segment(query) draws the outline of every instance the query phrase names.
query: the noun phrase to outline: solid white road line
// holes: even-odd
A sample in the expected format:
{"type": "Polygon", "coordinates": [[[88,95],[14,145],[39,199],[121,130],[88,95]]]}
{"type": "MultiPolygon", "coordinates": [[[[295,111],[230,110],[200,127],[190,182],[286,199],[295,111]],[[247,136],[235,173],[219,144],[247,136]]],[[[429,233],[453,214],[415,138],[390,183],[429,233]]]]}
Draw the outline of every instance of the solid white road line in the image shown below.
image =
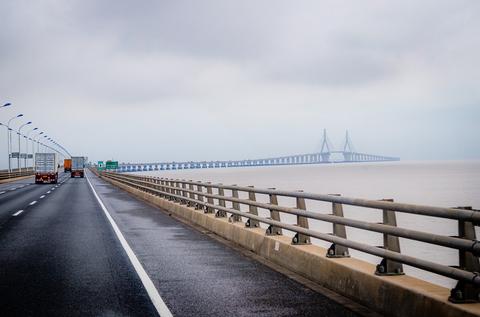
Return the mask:
{"type": "Polygon", "coordinates": [[[41,198],[39,199],[43,199],[45,196],[45,195],[43,195],[39,197],[41,198]]]}
{"type": "Polygon", "coordinates": [[[90,181],[88,176],[86,176],[87,181],[91,188],[93,193],[115,232],[117,237],[125,251],[142,282],[151,300],[157,311],[161,317],[168,317],[173,316],[172,314],[159,294],[152,281],[146,272],[131,248],[125,238],[103,203],[99,197],[90,181]]]}
{"type": "Polygon", "coordinates": [[[32,202],[28,204],[31,206],[37,203],[37,201],[32,201],[32,202]]]}
{"type": "Polygon", "coordinates": [[[21,214],[24,210],[20,210],[18,211],[11,216],[14,216],[15,217],[21,214]]]}

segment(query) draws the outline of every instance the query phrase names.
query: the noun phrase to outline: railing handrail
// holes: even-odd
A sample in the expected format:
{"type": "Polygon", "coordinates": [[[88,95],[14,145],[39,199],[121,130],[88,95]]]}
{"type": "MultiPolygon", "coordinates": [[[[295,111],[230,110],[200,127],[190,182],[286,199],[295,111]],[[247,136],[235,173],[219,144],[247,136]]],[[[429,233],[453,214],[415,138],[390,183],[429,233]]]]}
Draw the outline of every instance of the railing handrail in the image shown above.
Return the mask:
{"type": "MultiPolygon", "coordinates": [[[[122,175],[115,173],[105,172],[104,175],[118,181],[149,191],[181,200],[199,204],[206,207],[241,216],[274,226],[340,245],[385,258],[459,280],[480,285],[480,277],[477,273],[409,256],[389,250],[350,240],[344,238],[310,229],[284,223],[235,209],[188,197],[185,193],[191,193],[214,199],[218,199],[274,210],[334,223],[339,223],[340,217],[324,215],[319,219],[318,214],[309,211],[256,202],[251,200],[211,194],[182,187],[178,187],[144,181],[140,178],[152,179],[179,184],[199,185],[205,187],[229,189],[259,193],[256,188],[196,182],[173,179],[157,178],[148,176],[122,175]],[[168,189],[168,191],[152,188],[153,186],[168,189]],[[181,191],[184,195],[175,194],[181,191]]],[[[467,250],[478,251],[478,241],[442,236],[401,228],[393,227],[387,229],[388,225],[380,225],[364,222],[362,223],[372,225],[370,228],[361,228],[368,230],[386,233],[396,236],[401,236],[402,232],[407,234],[420,233],[425,237],[430,236],[428,243],[432,244],[452,247],[467,250]],[[452,245],[444,245],[452,243],[452,245]],[[396,230],[391,228],[401,229],[396,230]]],[[[361,223],[361,221],[348,222],[354,219],[346,219],[341,223],[348,226],[361,223]]],[[[277,190],[267,190],[263,193],[282,196],[277,190]]],[[[417,237],[406,237],[406,238],[423,241],[417,237]]],[[[303,196],[299,198],[309,198],[303,196]]]]}
{"type": "Polygon", "coordinates": [[[21,172],[19,171],[6,172],[0,171],[0,180],[25,176],[33,175],[35,171],[31,170],[22,170],[21,172]]]}
{"type": "MultiPolygon", "coordinates": [[[[480,254],[480,245],[479,241],[458,238],[446,236],[414,230],[390,226],[388,225],[367,222],[348,218],[289,207],[287,207],[245,199],[206,193],[202,193],[203,196],[226,201],[235,202],[242,204],[254,206],[265,209],[278,211],[294,215],[306,217],[322,221],[346,225],[351,227],[393,235],[404,238],[439,245],[446,247],[465,250],[476,254],[480,254]]],[[[164,185],[138,180],[138,182],[158,187],[171,189],[189,193],[198,194],[198,191],[185,188],[180,189],[176,187],[164,185]]],[[[213,186],[207,183],[197,183],[198,185],[207,186],[213,186]]],[[[183,181],[173,180],[168,180],[180,183],[183,181]]],[[[234,187],[236,189],[241,187],[234,187]]]]}
{"type": "MultiPolygon", "coordinates": [[[[214,188],[221,188],[230,190],[235,189],[241,191],[280,196],[297,198],[301,198],[326,202],[336,203],[382,210],[389,210],[407,213],[451,219],[467,221],[471,221],[475,223],[480,223],[480,212],[473,210],[429,206],[425,205],[409,204],[386,201],[371,200],[351,197],[312,193],[300,191],[292,191],[273,189],[266,189],[233,185],[225,185],[216,183],[208,184],[214,188]]],[[[175,180],[183,184],[202,185],[206,184],[199,181],[175,180]]],[[[146,177],[156,178],[151,176],[143,176],[126,174],[136,178],[146,177]]],[[[164,178],[157,178],[161,180],[175,181],[173,179],[164,178]]]]}

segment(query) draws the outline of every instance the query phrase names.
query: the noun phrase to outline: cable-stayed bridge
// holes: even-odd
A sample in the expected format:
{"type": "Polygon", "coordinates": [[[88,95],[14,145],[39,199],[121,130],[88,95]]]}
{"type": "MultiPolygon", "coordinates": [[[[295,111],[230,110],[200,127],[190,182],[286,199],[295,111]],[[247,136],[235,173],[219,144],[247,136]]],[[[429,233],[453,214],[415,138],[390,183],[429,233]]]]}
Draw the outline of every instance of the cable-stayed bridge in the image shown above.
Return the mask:
{"type": "Polygon", "coordinates": [[[238,167],[288,165],[313,164],[341,163],[360,162],[374,162],[397,161],[401,158],[373,154],[369,154],[355,151],[354,147],[348,132],[346,132],[345,139],[341,150],[335,150],[328,138],[326,130],[324,129],[321,143],[320,152],[298,154],[274,157],[266,158],[237,160],[195,161],[173,162],[141,163],[125,163],[119,164],[118,172],[127,172],[161,170],[196,169],[203,168],[215,168],[238,167]]]}

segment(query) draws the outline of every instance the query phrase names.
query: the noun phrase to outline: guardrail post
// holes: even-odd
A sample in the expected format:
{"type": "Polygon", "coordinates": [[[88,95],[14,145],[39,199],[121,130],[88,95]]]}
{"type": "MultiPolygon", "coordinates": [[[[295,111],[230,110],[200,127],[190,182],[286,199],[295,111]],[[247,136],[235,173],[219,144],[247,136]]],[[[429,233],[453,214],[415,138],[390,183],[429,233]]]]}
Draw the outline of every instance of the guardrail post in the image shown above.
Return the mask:
{"type": "Polygon", "coordinates": [[[160,189],[162,192],[162,193],[161,197],[164,198],[166,197],[165,192],[166,192],[165,183],[164,179],[162,177],[160,180],[160,189]]]}
{"type": "Polygon", "coordinates": [[[174,197],[173,196],[177,194],[176,185],[176,181],[172,179],[171,178],[170,185],[171,187],[170,192],[172,196],[170,197],[170,200],[174,202],[176,202],[177,199],[174,197]]]}
{"type": "MultiPolygon", "coordinates": [[[[229,222],[239,222],[241,221],[241,217],[240,215],[232,214],[229,219],[229,222]]],[[[232,197],[237,199],[239,198],[239,194],[237,189],[232,189],[232,197]]],[[[237,202],[232,202],[232,206],[234,210],[236,210],[240,211],[240,204],[237,202]]],[[[231,186],[235,186],[237,185],[233,185],[231,186]]]]}
{"type": "MultiPolygon", "coordinates": [[[[176,179],[175,186],[177,188],[175,194],[179,196],[182,196],[181,184],[179,179],[176,179]]],[[[183,204],[182,203],[183,200],[180,198],[176,198],[176,200],[179,204],[183,204]]]]}
{"type": "MultiPolygon", "coordinates": [[[[326,256],[330,258],[337,258],[350,257],[349,252],[347,247],[333,243],[329,248],[326,256]]],[[[341,224],[333,223],[333,235],[346,239],[346,230],[345,225],[341,224]]],[[[332,215],[339,217],[344,217],[343,210],[343,205],[340,203],[332,203],[332,215]]],[[[334,194],[331,196],[341,196],[338,194],[334,194]]]]}
{"type": "MultiPolygon", "coordinates": [[[[480,301],[480,289],[471,283],[467,283],[463,281],[458,281],[456,286],[451,290],[451,294],[448,301],[455,303],[474,303],[480,301]]],[[[459,250],[459,264],[458,268],[479,274],[480,270],[480,266],[478,256],[469,251],[459,250]]],[[[459,238],[470,240],[474,243],[479,243],[476,239],[475,227],[473,223],[468,221],[458,220],[458,226],[459,238]]],[[[457,207],[457,209],[473,210],[472,207],[457,207]]]]}
{"type": "MultiPolygon", "coordinates": [[[[207,190],[207,194],[212,195],[213,195],[213,191],[212,189],[211,182],[207,182],[207,187],[206,185],[207,190]]],[[[205,213],[214,213],[214,208],[206,206],[205,213]]],[[[207,197],[207,203],[213,205],[214,203],[214,199],[211,197],[207,197]]]]}
{"type": "MultiPolygon", "coordinates": [[[[175,183],[175,188],[176,188],[174,193],[178,196],[182,196],[181,185],[181,184],[178,178],[177,180],[176,178],[175,183]]],[[[175,201],[181,204],[182,204],[182,199],[180,198],[175,198],[175,201]]]]}
{"type": "MultiPolygon", "coordinates": [[[[186,190],[186,186],[184,178],[182,181],[182,196],[184,197],[188,197],[187,192],[184,190],[186,190]]],[[[187,204],[187,201],[183,199],[181,200],[181,204],[187,204]]]]}
{"type": "MultiPolygon", "coordinates": [[[[297,232],[293,238],[292,240],[292,244],[299,245],[308,244],[312,243],[310,241],[310,237],[308,236],[297,232]]],[[[297,215],[297,222],[296,226],[298,226],[307,229],[309,228],[308,219],[307,217],[297,215]]],[[[296,207],[297,209],[306,210],[306,206],[305,199],[297,196],[296,201],[296,207]]]]}
{"type": "Polygon", "coordinates": [[[169,180],[168,179],[167,184],[170,188],[167,189],[168,195],[169,193],[168,198],[168,200],[173,201],[174,201],[174,198],[170,195],[173,194],[174,194],[174,188],[173,190],[174,184],[175,183],[171,180],[169,180]]]}
{"type": "MultiPolygon", "coordinates": [[[[383,276],[388,275],[388,276],[395,275],[404,275],[402,263],[397,262],[389,259],[383,258],[380,264],[377,264],[375,274],[383,276]]],[[[400,253],[399,237],[383,233],[383,247],[384,249],[400,253]]],[[[383,224],[391,226],[397,226],[395,211],[391,210],[383,210],[383,224]]],[[[381,201],[386,201],[393,202],[393,199],[384,199],[381,201]]]]}
{"type": "MultiPolygon", "coordinates": [[[[227,217],[227,215],[225,211],[221,210],[217,210],[215,214],[215,217],[227,217]]],[[[226,204],[224,199],[218,199],[219,205],[221,207],[226,207],[226,204]]],[[[220,187],[218,189],[218,195],[220,196],[224,196],[224,189],[220,187]]],[[[218,184],[221,185],[223,184],[218,184]]]]}
{"type": "MultiPolygon", "coordinates": [[[[282,228],[271,225],[268,225],[270,226],[266,229],[266,234],[269,235],[282,235],[282,228]]],[[[278,210],[270,209],[270,219],[281,222],[280,215],[280,214],[278,210]]],[[[271,205],[278,206],[278,199],[276,194],[269,194],[270,203],[271,205]]],[[[275,188],[268,188],[271,190],[275,190],[275,188]]]]}
{"type": "MultiPolygon", "coordinates": [[[[249,218],[245,224],[246,227],[251,228],[255,228],[260,226],[260,224],[258,220],[251,219],[249,218]]],[[[258,215],[258,208],[255,206],[249,205],[249,214],[256,215],[258,215]]],[[[248,192],[249,200],[255,202],[256,200],[256,195],[254,191],[250,191],[248,192]]],[[[249,186],[247,187],[254,188],[254,186],[253,186],[249,186]]]]}
{"type": "Polygon", "coordinates": [[[196,202],[195,209],[199,210],[199,209],[203,210],[204,209],[204,205],[202,203],[204,200],[204,196],[202,195],[203,191],[203,186],[200,181],[199,183],[198,181],[197,188],[197,192],[198,192],[197,196],[197,200],[201,202],[197,203],[196,202]]]}
{"type": "Polygon", "coordinates": [[[154,185],[155,181],[154,177],[148,177],[147,180],[148,183],[147,186],[149,188],[148,192],[153,195],[157,194],[154,191],[155,187],[154,185]]]}
{"type": "MultiPolygon", "coordinates": [[[[189,195],[189,198],[194,200],[195,198],[195,194],[193,193],[194,189],[194,188],[193,184],[190,183],[189,186],[189,190],[191,191],[189,195]]],[[[187,204],[187,206],[191,207],[195,205],[195,203],[191,201],[188,201],[187,204]]],[[[188,181],[191,182],[193,181],[191,180],[188,181]]]]}

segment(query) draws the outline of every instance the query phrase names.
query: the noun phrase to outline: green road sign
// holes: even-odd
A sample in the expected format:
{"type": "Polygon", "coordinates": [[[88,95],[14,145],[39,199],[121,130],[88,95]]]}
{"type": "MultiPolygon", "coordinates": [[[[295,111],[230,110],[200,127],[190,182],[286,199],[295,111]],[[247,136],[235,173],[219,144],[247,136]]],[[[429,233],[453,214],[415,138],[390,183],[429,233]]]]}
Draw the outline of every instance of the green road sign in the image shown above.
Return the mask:
{"type": "Polygon", "coordinates": [[[106,170],[114,170],[118,169],[118,161],[107,161],[106,164],[106,170]]]}
{"type": "Polygon", "coordinates": [[[105,170],[105,166],[103,161],[98,161],[97,165],[97,169],[98,171],[102,171],[105,170]]]}

